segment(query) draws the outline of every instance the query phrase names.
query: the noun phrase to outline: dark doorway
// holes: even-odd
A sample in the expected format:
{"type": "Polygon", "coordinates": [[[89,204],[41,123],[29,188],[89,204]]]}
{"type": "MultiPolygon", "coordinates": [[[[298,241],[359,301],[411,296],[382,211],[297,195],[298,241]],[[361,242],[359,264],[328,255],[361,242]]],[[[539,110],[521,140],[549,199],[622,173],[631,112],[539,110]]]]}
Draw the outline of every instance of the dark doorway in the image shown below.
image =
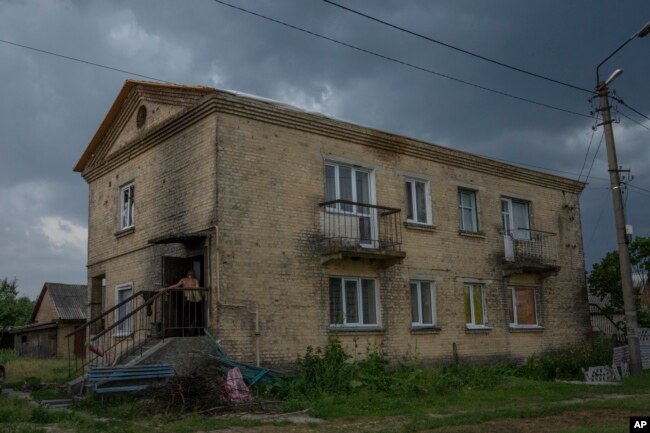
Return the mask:
{"type": "MultiPolygon", "coordinates": [[[[182,336],[187,335],[187,327],[198,327],[196,318],[200,316],[200,327],[202,328],[205,322],[205,301],[188,306],[188,302],[184,302],[184,296],[181,291],[177,291],[166,294],[161,305],[162,311],[162,321],[161,326],[164,337],[175,336],[182,336]]],[[[188,271],[192,270],[196,278],[199,279],[199,287],[205,287],[204,262],[204,255],[198,255],[186,258],[162,256],[162,283],[163,287],[168,287],[177,283],[186,276],[188,271]]]]}

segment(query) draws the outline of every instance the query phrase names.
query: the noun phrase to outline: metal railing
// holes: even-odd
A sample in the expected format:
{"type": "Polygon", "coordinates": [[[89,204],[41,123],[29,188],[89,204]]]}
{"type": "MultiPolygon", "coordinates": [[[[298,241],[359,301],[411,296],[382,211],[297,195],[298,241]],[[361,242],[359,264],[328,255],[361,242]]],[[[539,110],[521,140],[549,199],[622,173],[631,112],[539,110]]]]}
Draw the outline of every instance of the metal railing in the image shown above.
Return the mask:
{"type": "Polygon", "coordinates": [[[615,321],[613,316],[598,305],[594,303],[589,303],[589,308],[591,325],[599,330],[603,334],[612,336],[617,344],[626,344],[627,339],[624,321],[615,321]]]}
{"type": "Polygon", "coordinates": [[[504,233],[504,239],[505,261],[517,263],[531,263],[545,265],[556,265],[558,252],[557,245],[557,238],[556,233],[520,228],[519,229],[511,230],[504,233]]]}
{"type": "Polygon", "coordinates": [[[378,249],[399,251],[402,243],[400,209],[344,200],[332,200],[319,203],[321,233],[325,248],[329,250],[336,249],[378,249]]]}
{"type": "Polygon", "coordinates": [[[128,358],[142,355],[148,343],[169,337],[202,336],[207,318],[207,289],[200,287],[198,288],[169,288],[156,291],[140,291],[114,306],[67,335],[69,359],[69,371],[71,375],[79,372],[89,366],[111,366],[125,362],[128,358]],[[83,336],[84,348],[83,358],[72,354],[77,351],[75,345],[83,336]],[[90,334],[102,322],[104,328],[95,334],[90,334]]]}

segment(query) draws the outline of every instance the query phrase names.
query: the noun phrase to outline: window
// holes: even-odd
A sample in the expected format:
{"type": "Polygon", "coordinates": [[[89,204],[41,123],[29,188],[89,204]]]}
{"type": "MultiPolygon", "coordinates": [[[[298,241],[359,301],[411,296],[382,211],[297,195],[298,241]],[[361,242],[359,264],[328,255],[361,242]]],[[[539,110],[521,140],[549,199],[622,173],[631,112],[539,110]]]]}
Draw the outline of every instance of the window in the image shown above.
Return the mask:
{"type": "Polygon", "coordinates": [[[465,303],[466,321],[467,327],[485,327],[487,323],[484,294],[484,286],[481,284],[465,284],[465,303]]]}
{"type": "Polygon", "coordinates": [[[511,326],[539,326],[538,313],[538,296],[536,287],[511,287],[511,293],[510,318],[511,326]]]}
{"type": "Polygon", "coordinates": [[[410,281],[411,302],[412,324],[413,327],[431,326],[436,326],[435,291],[434,283],[430,281],[410,281]]]}
{"type": "Polygon", "coordinates": [[[459,189],[458,192],[459,214],[459,227],[461,231],[474,232],[478,232],[477,206],[476,205],[476,191],[464,189],[459,189]]]}
{"type": "Polygon", "coordinates": [[[510,235],[516,239],[530,239],[529,202],[508,198],[501,198],[502,220],[503,229],[506,235],[510,235]]]}
{"type": "MultiPolygon", "coordinates": [[[[371,181],[370,170],[332,163],[325,163],[326,190],[325,191],[326,201],[339,200],[345,200],[350,202],[366,204],[371,204],[371,181]]],[[[370,214],[370,208],[365,206],[360,206],[349,203],[336,203],[328,206],[328,209],[365,215],[370,214]]]]}
{"type": "Polygon", "coordinates": [[[120,188],[120,229],[122,230],[134,227],[134,183],[129,184],[125,185],[120,188]]]}
{"type": "Polygon", "coordinates": [[[330,312],[331,324],[334,326],[378,326],[377,299],[377,292],[374,279],[360,278],[334,277],[329,280],[330,292],[330,312]]]}
{"type": "Polygon", "coordinates": [[[410,222],[424,224],[431,224],[431,212],[429,186],[429,182],[415,179],[406,179],[405,185],[406,189],[407,215],[407,221],[410,222]]]}
{"type": "MultiPolygon", "coordinates": [[[[116,305],[120,304],[133,295],[133,287],[132,283],[127,283],[116,286],[116,294],[115,299],[116,305]]],[[[114,336],[127,336],[131,334],[132,330],[132,318],[128,318],[116,326],[114,336]]],[[[118,308],[115,312],[115,321],[117,322],[128,316],[133,310],[133,300],[125,303],[118,308]]]]}

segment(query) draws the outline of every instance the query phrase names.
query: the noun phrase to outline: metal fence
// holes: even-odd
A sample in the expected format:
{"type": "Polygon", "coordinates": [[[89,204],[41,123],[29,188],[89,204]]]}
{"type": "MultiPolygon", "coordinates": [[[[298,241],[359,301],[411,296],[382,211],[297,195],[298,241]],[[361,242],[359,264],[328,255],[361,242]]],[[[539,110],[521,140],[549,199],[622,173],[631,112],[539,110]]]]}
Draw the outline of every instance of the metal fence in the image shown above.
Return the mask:
{"type": "Polygon", "coordinates": [[[542,231],[521,228],[504,233],[505,260],[509,262],[521,262],[542,264],[549,265],[555,265],[557,261],[558,248],[557,247],[557,235],[553,233],[542,231]]]}
{"type": "Polygon", "coordinates": [[[152,341],[156,342],[167,337],[179,337],[203,335],[207,317],[207,288],[175,288],[156,291],[140,291],[91,320],[66,336],[71,360],[70,369],[71,374],[81,371],[85,366],[111,366],[126,362],[129,358],[141,355],[152,341]],[[84,334],[86,350],[84,359],[72,356],[75,334],[84,334]]]}
{"type": "Polygon", "coordinates": [[[399,251],[401,247],[401,209],[355,202],[347,200],[332,200],[319,203],[321,231],[325,247],[329,249],[379,249],[399,251]]]}

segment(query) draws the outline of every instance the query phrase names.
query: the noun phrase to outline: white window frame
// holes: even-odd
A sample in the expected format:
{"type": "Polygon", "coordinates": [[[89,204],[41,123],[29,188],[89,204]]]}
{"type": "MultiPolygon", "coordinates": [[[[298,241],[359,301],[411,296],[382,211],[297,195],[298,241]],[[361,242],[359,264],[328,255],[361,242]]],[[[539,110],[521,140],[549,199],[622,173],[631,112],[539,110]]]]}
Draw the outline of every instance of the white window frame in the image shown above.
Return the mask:
{"type": "Polygon", "coordinates": [[[531,204],[529,200],[516,199],[508,197],[501,197],[501,209],[503,230],[505,235],[510,235],[519,240],[528,240],[531,238],[530,234],[531,225],[530,221],[531,215],[531,204]],[[518,203],[526,204],[527,208],[527,227],[514,227],[514,215],[513,202],[518,203]],[[507,203],[507,211],[503,211],[503,203],[507,203]],[[508,227],[506,227],[506,219],[508,227]]]}
{"type": "Polygon", "coordinates": [[[119,189],[119,205],[118,216],[119,220],[120,230],[126,230],[135,227],[135,216],[134,187],[135,185],[133,181],[123,185],[119,189]],[[124,190],[130,189],[129,197],[130,201],[129,203],[125,203],[124,198],[124,190]],[[127,217],[127,221],[125,224],[125,212],[127,217]]]}
{"type": "MultiPolygon", "coordinates": [[[[113,336],[116,337],[125,337],[130,336],[133,332],[132,325],[132,321],[128,320],[124,322],[124,329],[119,325],[114,329],[113,336]]],[[[134,295],[133,294],[133,282],[129,282],[121,284],[115,286],[115,305],[119,304],[119,292],[130,290],[130,296],[134,295]]],[[[116,322],[122,318],[120,315],[120,310],[119,308],[114,311],[114,321],[116,322]]],[[[131,300],[130,304],[127,304],[127,308],[126,315],[130,314],[133,310],[133,300],[131,300]]]]}
{"type": "Polygon", "coordinates": [[[418,321],[412,321],[412,327],[415,328],[429,327],[429,328],[437,326],[437,293],[435,281],[427,280],[410,280],[409,285],[409,293],[411,284],[416,284],[417,288],[416,292],[418,308],[418,321]],[[422,323],[423,313],[423,309],[421,292],[422,288],[422,283],[430,284],[430,298],[432,323],[422,323]]]}
{"type": "MultiPolygon", "coordinates": [[[[341,195],[340,186],[339,167],[345,167],[351,169],[352,181],[352,189],[351,187],[352,198],[350,201],[358,203],[357,192],[355,185],[357,172],[360,172],[368,174],[368,185],[369,203],[364,203],[370,205],[375,205],[375,189],[374,184],[375,182],[373,169],[331,161],[325,161],[325,171],[327,166],[333,167],[335,171],[334,173],[335,187],[335,196],[332,200],[342,200],[341,195]]],[[[343,213],[366,216],[370,214],[368,213],[359,212],[356,206],[352,206],[353,211],[347,211],[341,208],[341,202],[327,207],[328,210],[343,213]]],[[[327,188],[327,184],[325,184],[325,188],[327,188]]]]}
{"type": "Polygon", "coordinates": [[[539,294],[539,286],[530,286],[520,285],[518,286],[509,286],[510,292],[512,312],[512,321],[510,324],[510,328],[541,328],[539,313],[540,315],[539,294]],[[535,324],[519,324],[517,321],[516,289],[528,289],[533,290],[534,298],[535,324]]]}
{"type": "Polygon", "coordinates": [[[457,197],[458,202],[459,224],[459,228],[461,231],[475,233],[479,232],[478,204],[478,195],[476,190],[460,187],[462,188],[458,188],[457,197]],[[475,227],[471,228],[465,227],[463,221],[463,209],[468,209],[472,211],[472,221],[475,227]],[[469,207],[463,206],[461,197],[463,193],[471,193],[473,196],[473,207],[469,207]]]}
{"type": "MultiPolygon", "coordinates": [[[[341,307],[342,323],[331,323],[331,311],[330,314],[330,328],[379,328],[381,323],[379,297],[379,287],[377,281],[377,279],[368,277],[333,276],[330,276],[328,280],[328,284],[331,279],[340,279],[341,295],[341,307]],[[363,323],[363,309],[362,280],[368,280],[373,281],[375,296],[375,308],[376,324],[367,324],[363,323]],[[345,281],[356,281],[357,303],[359,311],[358,316],[359,322],[355,323],[347,323],[347,319],[345,285],[345,281]]],[[[331,298],[331,288],[328,286],[329,295],[331,298]]]]}
{"type": "MultiPolygon", "coordinates": [[[[432,224],[431,198],[430,187],[430,181],[413,177],[405,177],[405,188],[409,188],[410,190],[412,201],[410,209],[407,209],[407,222],[415,224],[430,225],[432,224]],[[416,192],[416,183],[424,184],[425,203],[426,209],[425,208],[426,221],[418,221],[417,218],[418,212],[416,192]],[[411,212],[412,218],[408,218],[409,213],[411,212]]],[[[407,207],[408,208],[408,196],[406,198],[405,196],[407,207]]]]}
{"type": "Polygon", "coordinates": [[[486,301],[485,284],[483,283],[477,283],[465,282],[463,290],[463,303],[464,301],[465,291],[469,286],[469,297],[470,317],[472,321],[470,323],[466,323],[466,327],[470,329],[489,329],[488,320],[486,301]],[[474,306],[474,292],[473,288],[477,286],[481,287],[481,300],[483,316],[483,324],[476,324],[476,320],[474,306]]]}

